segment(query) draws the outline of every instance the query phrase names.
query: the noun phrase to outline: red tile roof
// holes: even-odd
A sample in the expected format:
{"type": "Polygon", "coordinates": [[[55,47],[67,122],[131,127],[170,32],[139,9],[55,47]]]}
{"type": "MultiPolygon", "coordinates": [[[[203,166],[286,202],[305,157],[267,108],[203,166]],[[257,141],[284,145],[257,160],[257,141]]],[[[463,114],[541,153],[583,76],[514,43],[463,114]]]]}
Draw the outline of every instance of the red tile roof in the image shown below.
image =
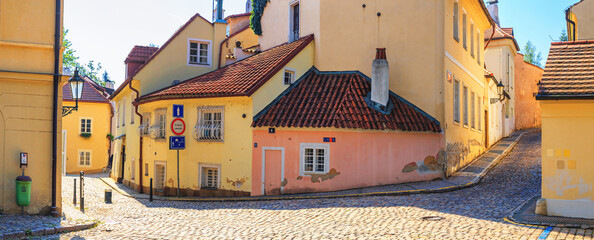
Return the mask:
{"type": "MultiPolygon", "coordinates": [[[[82,98],[78,101],[81,102],[92,102],[105,103],[109,103],[109,100],[93,86],[97,84],[87,78],[83,78],[84,82],[83,87],[82,98]]],[[[71,88],[69,83],[67,83],[63,85],[63,101],[74,101],[72,98],[71,88]]]]}
{"type": "Polygon", "coordinates": [[[564,42],[558,42],[552,43],[542,79],[540,85],[537,99],[569,99],[594,98],[594,68],[591,67],[594,62],[594,41],[588,41],[564,42]]]}
{"type": "Polygon", "coordinates": [[[309,35],[291,43],[287,43],[270,49],[261,53],[229,65],[217,70],[182,82],[176,85],[165,88],[143,96],[138,99],[139,103],[164,99],[194,98],[229,96],[249,96],[279,71],[313,40],[313,35],[309,35]]]}
{"type": "Polygon", "coordinates": [[[228,19],[232,18],[236,18],[240,17],[249,16],[252,14],[250,13],[243,13],[239,14],[236,14],[228,16],[223,20],[228,21],[228,19]]]}
{"type": "Polygon", "coordinates": [[[390,114],[385,114],[368,106],[365,99],[371,91],[371,80],[360,72],[320,72],[313,68],[254,118],[253,127],[306,127],[317,128],[328,127],[358,129],[389,130],[414,131],[441,132],[440,124],[437,120],[394,93],[390,92],[390,100],[394,107],[390,114]]]}
{"type": "Polygon", "coordinates": [[[519,50],[520,50],[519,46],[514,36],[514,32],[513,28],[504,28],[496,27],[494,35],[493,33],[493,29],[491,28],[487,29],[484,34],[484,40],[487,41],[491,38],[492,33],[494,37],[490,40],[508,39],[512,40],[518,51],[519,50]]]}
{"type": "Polygon", "coordinates": [[[144,63],[160,48],[147,46],[141,46],[137,45],[133,47],[133,48],[130,52],[125,60],[125,63],[131,62],[144,63]]]}

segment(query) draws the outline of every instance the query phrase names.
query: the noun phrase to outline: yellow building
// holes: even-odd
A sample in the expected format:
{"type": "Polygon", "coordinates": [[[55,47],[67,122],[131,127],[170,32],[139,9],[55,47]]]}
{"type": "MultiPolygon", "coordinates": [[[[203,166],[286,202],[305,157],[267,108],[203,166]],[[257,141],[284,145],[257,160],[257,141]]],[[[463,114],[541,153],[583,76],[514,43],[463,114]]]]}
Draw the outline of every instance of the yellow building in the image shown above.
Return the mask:
{"type": "Polygon", "coordinates": [[[60,172],[62,167],[61,158],[61,115],[59,111],[62,105],[60,88],[69,76],[62,76],[61,42],[62,24],[62,12],[62,1],[32,0],[28,1],[0,1],[0,165],[0,213],[8,214],[20,212],[21,208],[16,205],[15,178],[21,174],[19,158],[21,152],[28,152],[28,165],[24,172],[32,178],[32,188],[31,205],[24,208],[25,212],[32,214],[46,214],[51,212],[54,216],[59,215],[61,206],[61,183],[60,172]]]}
{"type": "Polygon", "coordinates": [[[594,27],[592,24],[594,21],[592,14],[594,11],[594,1],[590,0],[582,0],[567,9],[566,12],[567,32],[569,41],[592,39],[594,39],[594,27]]]}
{"type": "Polygon", "coordinates": [[[269,2],[263,11],[261,23],[263,33],[259,38],[260,48],[264,50],[276,45],[313,33],[315,40],[314,66],[321,71],[336,71],[357,70],[368,76],[373,72],[369,62],[375,57],[375,48],[385,48],[390,65],[389,82],[390,90],[422,109],[440,122],[445,134],[445,142],[439,154],[440,161],[448,173],[464,166],[484,151],[487,146],[485,139],[485,113],[488,109],[487,94],[487,82],[484,77],[484,31],[494,24],[482,0],[438,0],[416,1],[404,0],[360,1],[326,0],[280,0],[269,2]]]}
{"type": "MultiPolygon", "coordinates": [[[[63,117],[62,142],[63,140],[62,152],[65,153],[63,157],[63,173],[73,174],[77,174],[81,171],[88,173],[101,172],[105,170],[108,164],[110,141],[110,123],[113,110],[108,99],[109,95],[106,88],[100,86],[88,78],[84,78],[84,83],[82,91],[82,97],[78,102],[78,110],[71,113],[63,117]]],[[[74,106],[75,103],[71,95],[71,88],[69,84],[63,85],[63,98],[64,106],[74,106]]]]}

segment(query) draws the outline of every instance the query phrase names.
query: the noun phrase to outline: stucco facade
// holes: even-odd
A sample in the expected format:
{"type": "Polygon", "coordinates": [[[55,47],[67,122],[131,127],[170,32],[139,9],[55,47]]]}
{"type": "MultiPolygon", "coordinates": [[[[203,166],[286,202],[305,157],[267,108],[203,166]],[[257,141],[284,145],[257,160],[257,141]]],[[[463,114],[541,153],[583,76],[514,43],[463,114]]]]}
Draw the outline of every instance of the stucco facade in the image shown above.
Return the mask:
{"type": "MultiPolygon", "coordinates": [[[[68,80],[68,76],[59,76],[59,83],[54,83],[54,37],[56,1],[30,0],[32,1],[0,1],[0,76],[0,214],[20,213],[21,208],[16,205],[16,177],[21,175],[19,157],[21,152],[28,152],[29,164],[24,174],[32,177],[32,188],[31,205],[24,208],[25,212],[31,214],[46,214],[50,212],[52,204],[52,141],[57,140],[57,149],[61,148],[61,131],[54,137],[52,133],[52,124],[56,124],[61,129],[61,91],[58,92],[57,122],[53,122],[53,92],[54,84],[61,84],[68,80]]],[[[60,176],[61,162],[61,154],[58,150],[57,156],[56,177],[56,214],[61,206],[61,180],[60,176]]],[[[59,70],[61,74],[61,51],[59,57],[59,70]]],[[[61,33],[62,26],[60,23],[59,28],[61,33]]]]}
{"type": "Polygon", "coordinates": [[[590,23],[594,22],[594,17],[591,12],[594,12],[594,1],[590,0],[583,0],[570,7],[568,10],[568,18],[574,22],[567,21],[568,36],[570,41],[579,40],[583,40],[594,39],[594,26],[590,23]],[[575,31],[575,37],[574,34],[574,29],[575,31]]]}
{"type": "Polygon", "coordinates": [[[517,54],[515,58],[515,95],[516,99],[515,118],[516,124],[515,122],[516,129],[537,128],[541,126],[541,109],[539,104],[535,97],[535,96],[538,91],[538,84],[542,78],[544,71],[544,69],[532,64],[525,62],[523,54],[517,54]]]}

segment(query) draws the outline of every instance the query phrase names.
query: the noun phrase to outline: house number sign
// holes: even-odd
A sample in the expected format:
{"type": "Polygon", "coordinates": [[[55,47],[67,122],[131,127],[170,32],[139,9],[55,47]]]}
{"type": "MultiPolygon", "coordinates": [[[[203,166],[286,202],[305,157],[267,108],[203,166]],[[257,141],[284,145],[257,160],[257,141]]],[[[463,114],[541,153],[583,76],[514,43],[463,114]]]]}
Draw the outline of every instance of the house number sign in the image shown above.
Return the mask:
{"type": "Polygon", "coordinates": [[[171,129],[172,133],[176,135],[183,135],[186,129],[185,123],[182,118],[177,118],[173,120],[171,124],[171,129]]]}

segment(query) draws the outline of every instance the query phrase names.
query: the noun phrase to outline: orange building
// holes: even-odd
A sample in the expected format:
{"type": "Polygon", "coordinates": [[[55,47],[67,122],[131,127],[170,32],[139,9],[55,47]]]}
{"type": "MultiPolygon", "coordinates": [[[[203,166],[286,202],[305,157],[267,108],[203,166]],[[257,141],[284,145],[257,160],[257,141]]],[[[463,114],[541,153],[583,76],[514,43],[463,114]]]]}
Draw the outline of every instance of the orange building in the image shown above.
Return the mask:
{"type": "Polygon", "coordinates": [[[535,97],[538,92],[538,82],[542,79],[544,71],[543,69],[533,64],[524,61],[524,57],[521,53],[515,56],[515,88],[514,88],[516,100],[515,102],[516,106],[515,111],[515,125],[516,129],[522,129],[540,127],[541,125],[541,109],[539,104],[535,97]]]}

